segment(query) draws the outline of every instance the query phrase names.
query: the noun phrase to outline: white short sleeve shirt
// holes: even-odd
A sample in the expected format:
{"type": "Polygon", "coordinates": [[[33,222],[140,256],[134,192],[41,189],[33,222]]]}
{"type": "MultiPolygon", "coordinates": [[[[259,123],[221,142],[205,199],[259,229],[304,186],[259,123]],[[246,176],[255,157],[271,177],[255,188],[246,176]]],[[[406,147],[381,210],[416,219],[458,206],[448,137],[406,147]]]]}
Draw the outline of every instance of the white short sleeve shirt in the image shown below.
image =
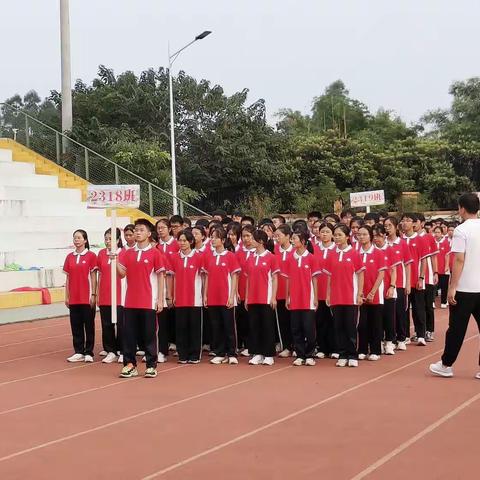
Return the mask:
{"type": "Polygon", "coordinates": [[[465,259],[464,267],[457,286],[457,291],[472,293],[480,293],[480,277],[479,273],[480,261],[480,219],[468,219],[455,229],[452,242],[451,253],[465,253],[465,259]]]}

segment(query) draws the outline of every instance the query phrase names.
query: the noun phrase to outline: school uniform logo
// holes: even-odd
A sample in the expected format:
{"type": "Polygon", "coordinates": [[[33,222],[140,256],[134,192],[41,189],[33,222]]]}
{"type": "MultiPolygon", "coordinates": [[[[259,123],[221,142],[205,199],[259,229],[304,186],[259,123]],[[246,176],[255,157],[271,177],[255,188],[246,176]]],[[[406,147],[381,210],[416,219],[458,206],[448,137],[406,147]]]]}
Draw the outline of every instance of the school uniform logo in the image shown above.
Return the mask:
{"type": "Polygon", "coordinates": [[[223,267],[227,266],[226,265],[226,263],[222,262],[221,265],[223,267]]]}
{"type": "Polygon", "coordinates": [[[374,263],[374,260],[372,259],[368,262],[373,263],[374,263]]]}
{"type": "Polygon", "coordinates": [[[347,258],[346,260],[347,262],[351,262],[351,258],[347,258]]]}
{"type": "Polygon", "coordinates": [[[83,259],[82,264],[86,264],[86,261],[84,260],[83,259]]]}
{"type": "Polygon", "coordinates": [[[262,265],[265,266],[268,264],[266,262],[262,262],[262,265]]]}
{"type": "Polygon", "coordinates": [[[149,263],[148,259],[144,259],[144,263],[148,264],[149,263]]]}

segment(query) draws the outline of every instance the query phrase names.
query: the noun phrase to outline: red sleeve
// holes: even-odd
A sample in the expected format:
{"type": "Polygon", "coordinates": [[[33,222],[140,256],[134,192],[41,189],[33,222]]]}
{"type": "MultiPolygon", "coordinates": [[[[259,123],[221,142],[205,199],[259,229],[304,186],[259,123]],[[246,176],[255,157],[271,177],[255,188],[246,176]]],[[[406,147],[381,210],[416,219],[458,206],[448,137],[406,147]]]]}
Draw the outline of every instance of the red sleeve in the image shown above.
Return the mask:
{"type": "MultiPolygon", "coordinates": [[[[376,260],[378,268],[378,271],[386,270],[390,261],[390,259],[387,260],[385,259],[386,255],[380,250],[376,250],[376,260]]],[[[387,255],[388,257],[388,252],[387,255]]]]}
{"type": "Polygon", "coordinates": [[[312,276],[316,276],[322,273],[320,262],[319,255],[313,255],[312,268],[312,276]]]}
{"type": "Polygon", "coordinates": [[[65,259],[64,263],[63,270],[66,274],[70,273],[70,263],[69,261],[71,254],[68,254],[66,258],[65,259]]]}
{"type": "Polygon", "coordinates": [[[355,252],[352,258],[356,274],[357,273],[359,273],[361,271],[365,270],[365,266],[363,264],[360,254],[357,253],[359,252],[355,252]]]}
{"type": "Polygon", "coordinates": [[[118,263],[125,268],[126,268],[127,250],[122,249],[119,254],[118,259],[118,263]]]}
{"type": "Polygon", "coordinates": [[[279,263],[277,257],[273,254],[272,253],[271,260],[271,272],[272,274],[281,273],[280,270],[279,263]]]}
{"type": "Polygon", "coordinates": [[[439,253],[439,249],[434,237],[432,235],[428,235],[429,239],[430,254],[433,256],[439,253]]]}
{"type": "Polygon", "coordinates": [[[166,270],[166,263],[164,259],[164,257],[159,250],[154,250],[155,253],[154,258],[154,269],[155,273],[158,273],[166,270]]]}
{"type": "Polygon", "coordinates": [[[427,257],[430,256],[430,249],[428,245],[428,240],[424,237],[426,236],[422,237],[418,236],[418,242],[419,256],[420,260],[422,260],[427,257]]]}
{"type": "Polygon", "coordinates": [[[327,257],[323,262],[323,273],[330,275],[332,274],[332,268],[333,256],[330,251],[327,255],[327,257]]]}
{"type": "Polygon", "coordinates": [[[90,272],[97,270],[98,266],[97,265],[97,257],[94,252],[89,252],[89,256],[90,272]]]}
{"type": "Polygon", "coordinates": [[[229,266],[229,272],[230,274],[237,273],[241,271],[238,261],[235,255],[231,251],[229,256],[228,254],[229,260],[228,258],[229,266]]]}
{"type": "Polygon", "coordinates": [[[406,242],[402,242],[401,244],[402,248],[403,260],[404,264],[407,265],[413,262],[413,259],[412,259],[410,250],[406,242]]]}

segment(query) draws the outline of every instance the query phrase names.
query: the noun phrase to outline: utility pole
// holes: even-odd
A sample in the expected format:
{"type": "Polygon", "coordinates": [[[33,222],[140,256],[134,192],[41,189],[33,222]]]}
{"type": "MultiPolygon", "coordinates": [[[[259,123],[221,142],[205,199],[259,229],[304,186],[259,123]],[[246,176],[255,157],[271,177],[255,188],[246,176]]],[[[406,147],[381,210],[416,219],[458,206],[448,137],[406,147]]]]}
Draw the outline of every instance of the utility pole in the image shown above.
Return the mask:
{"type": "Polygon", "coordinates": [[[69,0],[60,0],[60,23],[61,45],[61,75],[62,79],[61,84],[62,112],[62,132],[71,131],[72,127],[72,104],[71,81],[70,45],[70,32],[69,9],[69,0]]]}

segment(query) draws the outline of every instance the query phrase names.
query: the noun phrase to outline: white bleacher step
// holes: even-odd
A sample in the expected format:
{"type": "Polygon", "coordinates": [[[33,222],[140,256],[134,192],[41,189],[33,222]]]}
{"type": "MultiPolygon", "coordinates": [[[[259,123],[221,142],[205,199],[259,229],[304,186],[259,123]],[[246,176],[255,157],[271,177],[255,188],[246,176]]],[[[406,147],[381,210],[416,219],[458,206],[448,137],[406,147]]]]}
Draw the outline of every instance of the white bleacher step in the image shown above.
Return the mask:
{"type": "Polygon", "coordinates": [[[12,162],[13,160],[12,155],[12,151],[7,149],[0,149],[0,162],[12,162]]]}
{"type": "Polygon", "coordinates": [[[1,291],[6,292],[20,287],[45,288],[60,287],[65,284],[65,275],[63,272],[62,267],[55,267],[53,268],[43,268],[39,270],[7,271],[0,272],[0,281],[1,291]]]}
{"type": "Polygon", "coordinates": [[[13,175],[5,177],[1,179],[1,184],[5,186],[24,187],[58,187],[58,177],[49,175],[30,174],[32,175],[13,175]]]}
{"type": "Polygon", "coordinates": [[[0,200],[33,200],[37,201],[46,199],[50,202],[57,202],[64,203],[71,202],[76,203],[81,202],[82,194],[81,190],[73,188],[46,187],[17,187],[0,185],[0,200]]]}
{"type": "Polygon", "coordinates": [[[87,215],[93,217],[105,217],[105,211],[98,209],[87,209],[86,203],[68,203],[37,200],[0,200],[0,216],[10,217],[14,216],[35,217],[68,216],[83,217],[87,215]]]}
{"type": "Polygon", "coordinates": [[[31,175],[35,175],[35,168],[34,164],[30,163],[12,162],[0,162],[0,176],[12,176],[31,175]]]}

